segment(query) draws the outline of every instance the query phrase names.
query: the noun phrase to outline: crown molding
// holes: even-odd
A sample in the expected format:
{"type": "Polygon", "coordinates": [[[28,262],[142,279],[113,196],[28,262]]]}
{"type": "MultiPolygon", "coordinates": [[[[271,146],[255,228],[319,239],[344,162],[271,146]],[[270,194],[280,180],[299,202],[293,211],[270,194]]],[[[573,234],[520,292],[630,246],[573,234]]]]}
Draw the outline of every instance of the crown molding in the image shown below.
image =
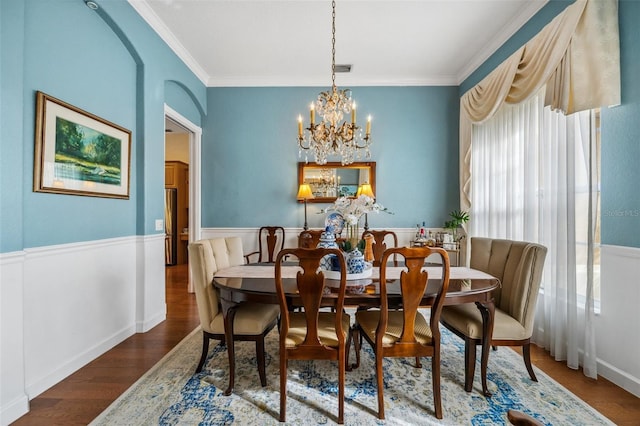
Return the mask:
{"type": "Polygon", "coordinates": [[[474,56],[461,71],[457,78],[457,85],[461,85],[467,78],[487,60],[542,8],[547,4],[549,0],[529,1],[527,6],[517,18],[511,21],[509,25],[504,27],[502,31],[496,35],[490,43],[489,43],[474,56]]]}
{"type": "Polygon", "coordinates": [[[126,0],[134,9],[160,37],[169,47],[197,77],[205,86],[210,77],[189,52],[162,21],[149,5],[147,0],[126,0]]]}
{"type": "MultiPolygon", "coordinates": [[[[246,76],[220,77],[210,76],[200,65],[157,15],[149,5],[148,0],[126,0],[134,9],[206,87],[291,87],[300,86],[323,87],[329,85],[326,81],[304,76],[293,79],[289,76],[246,76]]],[[[543,7],[547,4],[549,0],[530,1],[524,11],[499,33],[467,63],[456,76],[431,76],[408,78],[394,78],[366,77],[349,78],[342,75],[340,84],[352,86],[458,86],[462,83],[543,7]]]]}
{"type": "MultiPolygon", "coordinates": [[[[301,76],[298,78],[293,79],[289,76],[273,76],[269,77],[261,76],[245,77],[212,77],[206,82],[207,87],[330,87],[331,83],[328,79],[324,78],[320,79],[301,76]]],[[[339,87],[347,86],[351,87],[366,86],[459,86],[456,76],[433,76],[422,78],[401,78],[393,79],[374,77],[362,77],[346,78],[346,76],[340,76],[340,81],[336,82],[339,87]]]]}

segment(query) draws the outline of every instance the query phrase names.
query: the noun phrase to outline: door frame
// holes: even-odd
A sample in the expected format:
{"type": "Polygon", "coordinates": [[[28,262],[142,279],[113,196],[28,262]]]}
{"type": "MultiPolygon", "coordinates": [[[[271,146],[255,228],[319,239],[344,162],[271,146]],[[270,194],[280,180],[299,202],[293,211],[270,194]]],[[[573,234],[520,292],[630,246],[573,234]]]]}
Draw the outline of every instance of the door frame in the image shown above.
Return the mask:
{"type": "MultiPolygon", "coordinates": [[[[201,239],[202,232],[201,226],[201,148],[202,128],[189,120],[166,104],[165,103],[164,108],[165,118],[168,118],[182,126],[188,131],[189,137],[189,237],[188,243],[201,239]]],[[[189,273],[188,284],[188,292],[194,292],[193,286],[190,274],[189,273]]]]}

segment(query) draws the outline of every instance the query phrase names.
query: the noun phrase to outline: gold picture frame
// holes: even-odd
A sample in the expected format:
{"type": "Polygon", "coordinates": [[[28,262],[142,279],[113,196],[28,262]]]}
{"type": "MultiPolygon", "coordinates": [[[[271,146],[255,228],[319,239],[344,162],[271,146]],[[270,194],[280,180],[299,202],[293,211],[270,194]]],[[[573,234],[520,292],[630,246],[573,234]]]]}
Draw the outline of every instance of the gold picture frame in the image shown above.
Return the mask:
{"type": "Polygon", "coordinates": [[[305,184],[309,184],[314,197],[306,199],[308,203],[334,203],[338,197],[345,196],[351,198],[355,198],[359,185],[363,183],[370,184],[374,193],[376,186],[376,162],[355,162],[347,165],[343,165],[339,162],[329,162],[323,165],[314,164],[302,162],[298,162],[298,186],[305,184]]]}
{"type": "Polygon", "coordinates": [[[112,198],[129,199],[131,143],[131,131],[88,112],[39,91],[36,95],[35,151],[34,170],[34,191],[39,192],[112,198]]]}

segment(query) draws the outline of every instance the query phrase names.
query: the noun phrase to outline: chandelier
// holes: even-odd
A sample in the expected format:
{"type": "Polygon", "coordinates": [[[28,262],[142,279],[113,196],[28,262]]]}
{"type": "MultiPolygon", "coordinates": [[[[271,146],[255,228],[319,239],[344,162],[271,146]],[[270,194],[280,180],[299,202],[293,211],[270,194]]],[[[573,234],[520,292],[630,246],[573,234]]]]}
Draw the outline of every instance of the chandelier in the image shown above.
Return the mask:
{"type": "Polygon", "coordinates": [[[306,163],[310,152],[314,157],[316,163],[322,165],[327,163],[327,156],[336,155],[341,157],[341,165],[352,164],[356,158],[371,158],[369,147],[371,143],[370,133],[371,129],[371,116],[368,117],[364,134],[361,127],[356,125],[356,104],[351,98],[351,89],[345,89],[339,90],[335,85],[335,0],[332,5],[332,86],[330,91],[321,92],[315,102],[310,105],[310,125],[304,130],[302,117],[298,115],[298,135],[299,157],[304,152],[306,163]],[[344,114],[351,114],[351,122],[343,121],[344,114]],[[316,111],[322,119],[318,124],[315,120],[316,111]]]}

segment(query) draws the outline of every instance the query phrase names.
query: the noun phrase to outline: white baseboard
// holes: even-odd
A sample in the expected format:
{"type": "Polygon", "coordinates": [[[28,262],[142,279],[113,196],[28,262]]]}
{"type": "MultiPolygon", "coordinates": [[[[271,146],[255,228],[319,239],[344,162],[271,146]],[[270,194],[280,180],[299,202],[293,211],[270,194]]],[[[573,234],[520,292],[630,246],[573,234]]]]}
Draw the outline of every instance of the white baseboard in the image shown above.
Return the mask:
{"type": "Polygon", "coordinates": [[[597,366],[599,375],[636,396],[636,397],[640,398],[640,379],[632,376],[617,368],[599,359],[598,358],[597,366]]]}
{"type": "Polygon", "coordinates": [[[162,312],[158,312],[156,315],[141,322],[139,321],[136,322],[136,333],[145,333],[164,321],[166,318],[166,303],[165,308],[162,312]]]}
{"type": "Polygon", "coordinates": [[[32,399],[43,392],[106,352],[129,337],[136,333],[132,326],[122,330],[92,347],[68,359],[66,363],[51,371],[46,375],[33,382],[28,384],[26,388],[27,395],[32,399]]]}
{"type": "Polygon", "coordinates": [[[2,405],[0,412],[0,425],[5,426],[10,424],[25,414],[29,412],[29,399],[26,394],[22,394],[21,396],[17,398],[2,405]]]}

